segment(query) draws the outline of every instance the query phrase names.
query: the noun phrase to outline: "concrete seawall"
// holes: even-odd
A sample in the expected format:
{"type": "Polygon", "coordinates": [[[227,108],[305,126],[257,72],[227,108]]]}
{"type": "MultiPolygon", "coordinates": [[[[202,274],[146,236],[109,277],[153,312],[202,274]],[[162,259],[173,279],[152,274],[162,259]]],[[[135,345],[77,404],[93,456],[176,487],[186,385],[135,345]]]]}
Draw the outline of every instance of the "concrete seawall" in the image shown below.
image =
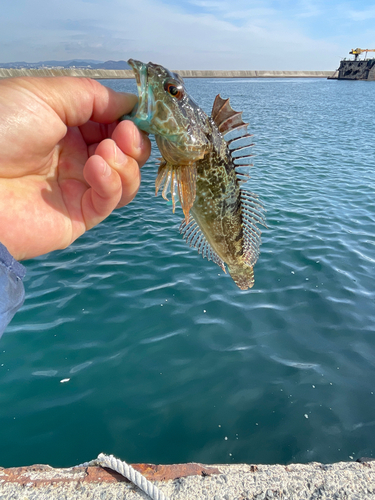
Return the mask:
{"type": "MultiPolygon", "coordinates": [[[[335,71],[265,71],[245,70],[231,71],[199,70],[174,70],[184,78],[329,78],[335,71]]],[[[16,69],[0,68],[0,79],[5,78],[23,76],[36,76],[40,77],[63,76],[86,77],[97,79],[127,79],[134,78],[133,70],[109,70],[79,69],[75,68],[65,69],[50,68],[36,69],[16,69]]]]}
{"type": "MultiPolygon", "coordinates": [[[[170,500],[322,500],[375,499],[375,462],[343,462],[325,465],[320,463],[280,465],[249,465],[245,464],[208,466],[200,464],[163,465],[140,464],[132,466],[155,485],[170,500]]],[[[89,498],[107,500],[150,500],[149,496],[140,491],[137,487],[115,472],[101,467],[77,467],[66,469],[55,469],[44,465],[4,469],[0,468],[0,500],[81,500],[89,498]]]]}

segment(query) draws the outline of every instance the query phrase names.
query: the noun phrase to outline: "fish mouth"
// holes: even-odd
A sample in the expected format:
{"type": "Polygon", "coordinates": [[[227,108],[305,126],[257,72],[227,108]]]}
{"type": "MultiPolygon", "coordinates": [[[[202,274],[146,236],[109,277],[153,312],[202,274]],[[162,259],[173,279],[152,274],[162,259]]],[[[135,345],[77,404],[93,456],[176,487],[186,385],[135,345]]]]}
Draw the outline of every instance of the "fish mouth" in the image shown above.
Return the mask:
{"type": "Polygon", "coordinates": [[[153,101],[152,91],[149,84],[148,77],[148,65],[139,61],[130,58],[127,62],[131,67],[134,73],[136,81],[139,98],[138,103],[130,115],[140,122],[149,122],[153,115],[154,104],[153,101]]]}
{"type": "Polygon", "coordinates": [[[133,59],[129,59],[127,62],[131,67],[135,75],[137,86],[139,86],[143,87],[143,85],[147,83],[147,65],[139,61],[133,59]]]}

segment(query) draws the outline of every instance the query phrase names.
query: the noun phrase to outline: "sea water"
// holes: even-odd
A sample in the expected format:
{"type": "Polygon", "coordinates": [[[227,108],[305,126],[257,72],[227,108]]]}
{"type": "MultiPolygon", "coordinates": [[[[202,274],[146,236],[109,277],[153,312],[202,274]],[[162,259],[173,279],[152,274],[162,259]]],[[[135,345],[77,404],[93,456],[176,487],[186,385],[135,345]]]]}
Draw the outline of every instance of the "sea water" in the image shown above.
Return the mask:
{"type": "MultiPolygon", "coordinates": [[[[142,186],[135,200],[65,249],[26,262],[26,301],[0,341],[0,465],[6,467],[42,463],[58,466],[71,466],[96,457],[99,452],[111,453],[129,462],[277,463],[351,460],[373,456],[375,451],[375,101],[375,82],[352,82],[315,79],[187,79],[188,91],[207,113],[217,93],[230,98],[234,109],[241,110],[254,138],[254,166],[247,188],[259,194],[266,208],[268,229],[263,230],[261,252],[255,271],[255,286],[249,291],[240,291],[227,274],[186,245],[177,231],[183,212],[172,213],[172,207],[153,193],[159,153],[154,143],[151,159],[142,169],[142,186]]],[[[135,91],[135,81],[115,80],[102,83],[118,90],[135,91]]]]}

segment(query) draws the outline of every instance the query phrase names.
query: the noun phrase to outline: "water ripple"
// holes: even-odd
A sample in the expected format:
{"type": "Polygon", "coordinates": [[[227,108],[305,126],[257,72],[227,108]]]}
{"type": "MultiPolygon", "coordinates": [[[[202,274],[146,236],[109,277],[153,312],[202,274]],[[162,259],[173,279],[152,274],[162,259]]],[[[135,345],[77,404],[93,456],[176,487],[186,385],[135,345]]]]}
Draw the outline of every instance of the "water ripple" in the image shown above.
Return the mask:
{"type": "MultiPolygon", "coordinates": [[[[242,110],[254,136],[256,154],[248,188],[259,194],[266,207],[268,229],[263,229],[261,253],[255,268],[255,287],[246,293],[239,290],[222,270],[187,247],[177,229],[184,215],[179,207],[174,215],[169,204],[153,194],[159,154],[154,142],[150,162],[142,168],[142,186],[135,200],[64,250],[27,262],[26,302],[0,342],[0,419],[0,442],[6,452],[1,465],[16,466],[22,463],[47,463],[63,467],[82,462],[102,449],[135,462],[272,462],[313,461],[327,462],[374,455],[375,355],[375,198],[374,121],[373,82],[355,82],[357,99],[353,99],[353,83],[316,80],[196,80],[186,81],[191,94],[209,113],[215,94],[231,97],[232,108],[242,110]]],[[[134,81],[107,82],[119,90],[136,90],[134,81]]]]}

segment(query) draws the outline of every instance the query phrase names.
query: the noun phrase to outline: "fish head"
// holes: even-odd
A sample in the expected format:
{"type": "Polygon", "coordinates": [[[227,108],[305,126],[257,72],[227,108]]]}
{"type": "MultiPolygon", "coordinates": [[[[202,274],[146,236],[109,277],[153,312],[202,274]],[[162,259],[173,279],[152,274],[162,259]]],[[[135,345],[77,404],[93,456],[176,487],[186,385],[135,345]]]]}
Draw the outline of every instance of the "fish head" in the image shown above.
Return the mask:
{"type": "Polygon", "coordinates": [[[147,64],[131,59],[128,62],[135,74],[139,97],[138,103],[130,115],[124,116],[123,119],[130,119],[143,131],[154,134],[160,151],[164,159],[169,163],[177,165],[188,165],[203,157],[211,146],[207,134],[209,130],[209,118],[187,93],[182,78],[177,74],[172,72],[160,65],[151,63],[147,64]]]}

